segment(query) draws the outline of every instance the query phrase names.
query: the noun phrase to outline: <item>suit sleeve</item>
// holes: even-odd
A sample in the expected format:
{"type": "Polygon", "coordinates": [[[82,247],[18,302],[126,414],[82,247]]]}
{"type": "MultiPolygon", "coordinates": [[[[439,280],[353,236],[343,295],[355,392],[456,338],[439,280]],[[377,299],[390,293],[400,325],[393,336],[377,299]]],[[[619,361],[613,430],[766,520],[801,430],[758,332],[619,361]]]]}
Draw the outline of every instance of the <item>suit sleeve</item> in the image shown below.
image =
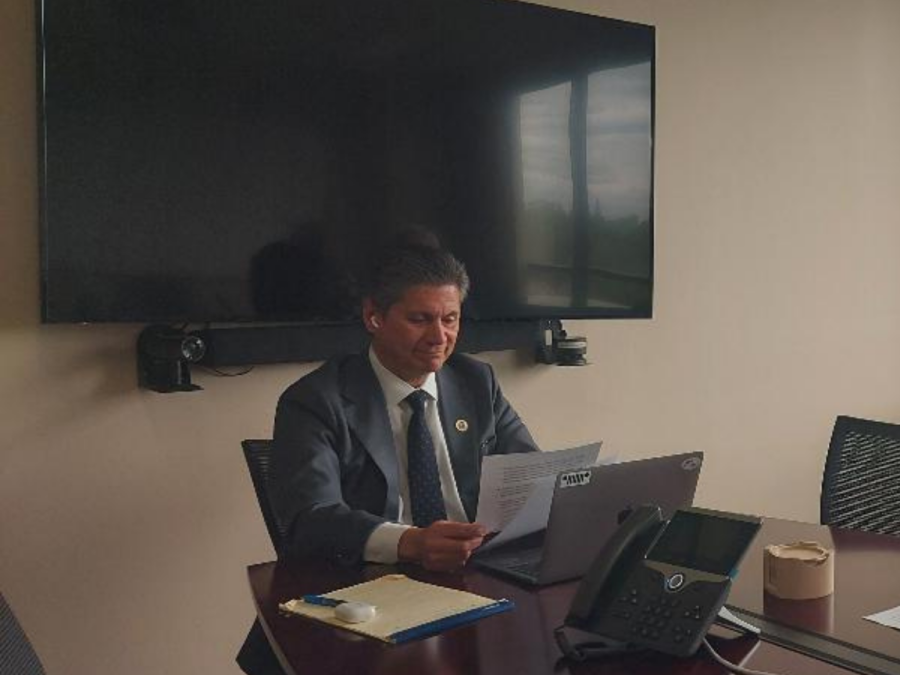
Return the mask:
{"type": "Polygon", "coordinates": [[[349,431],[334,407],[323,397],[304,392],[300,395],[289,392],[282,396],[277,408],[273,443],[273,464],[271,474],[272,506],[279,521],[288,525],[288,537],[280,553],[299,558],[323,558],[346,564],[354,564],[360,561],[366,541],[373,530],[386,520],[362,509],[352,509],[343,499],[341,457],[351,443],[349,431]]]}
{"type": "Polygon", "coordinates": [[[492,368],[488,367],[489,372],[495,429],[496,441],[486,454],[501,454],[538,451],[539,448],[521,418],[504,396],[492,368]]]}

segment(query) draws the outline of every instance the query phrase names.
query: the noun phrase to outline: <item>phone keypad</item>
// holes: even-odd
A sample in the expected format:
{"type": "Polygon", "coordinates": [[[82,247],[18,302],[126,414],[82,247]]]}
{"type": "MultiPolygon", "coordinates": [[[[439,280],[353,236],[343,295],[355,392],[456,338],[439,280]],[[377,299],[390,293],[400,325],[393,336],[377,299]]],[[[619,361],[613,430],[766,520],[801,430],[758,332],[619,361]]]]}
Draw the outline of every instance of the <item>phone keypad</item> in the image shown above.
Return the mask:
{"type": "Polygon", "coordinates": [[[602,632],[616,639],[650,647],[670,654],[691,655],[697,648],[722,599],[719,590],[706,583],[697,582],[668,591],[661,574],[645,569],[631,576],[628,583],[612,603],[602,632]]]}
{"type": "Polygon", "coordinates": [[[658,640],[670,625],[680,608],[681,601],[676,598],[663,596],[660,592],[649,596],[642,594],[640,590],[633,588],[620,599],[630,605],[640,605],[632,611],[617,609],[613,614],[619,618],[629,620],[633,619],[630,630],[631,634],[652,640],[658,640]]]}

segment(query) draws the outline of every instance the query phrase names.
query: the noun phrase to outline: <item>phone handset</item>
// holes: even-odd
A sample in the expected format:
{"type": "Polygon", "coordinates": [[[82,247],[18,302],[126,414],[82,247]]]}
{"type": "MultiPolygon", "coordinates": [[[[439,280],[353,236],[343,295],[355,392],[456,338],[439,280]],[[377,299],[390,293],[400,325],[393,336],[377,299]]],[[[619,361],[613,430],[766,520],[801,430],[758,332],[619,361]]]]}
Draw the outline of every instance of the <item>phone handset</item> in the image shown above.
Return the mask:
{"type": "Polygon", "coordinates": [[[592,615],[611,601],[635,567],[644,557],[664,524],[660,508],[654,505],[643,505],[634,509],[606,543],[581,581],[565,622],[569,626],[585,629],[591,628],[592,615]]]}

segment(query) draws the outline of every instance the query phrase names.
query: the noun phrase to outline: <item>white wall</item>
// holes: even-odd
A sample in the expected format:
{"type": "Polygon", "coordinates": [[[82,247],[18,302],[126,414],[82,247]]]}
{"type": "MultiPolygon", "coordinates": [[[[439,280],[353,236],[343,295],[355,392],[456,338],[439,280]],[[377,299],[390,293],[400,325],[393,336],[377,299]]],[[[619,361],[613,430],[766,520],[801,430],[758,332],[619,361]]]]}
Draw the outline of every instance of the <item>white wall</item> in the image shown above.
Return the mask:
{"type": "MultiPolygon", "coordinates": [[[[581,370],[536,366],[520,353],[492,354],[506,391],[543,445],[557,447],[599,437],[626,459],[700,448],[708,452],[698,499],[705,505],[807,520],[816,520],[820,471],[835,414],[843,413],[900,421],[900,196],[900,84],[893,71],[900,60],[900,4],[890,0],[572,0],[550,4],[656,24],[658,30],[656,263],[657,283],[655,318],[644,322],[572,322],[570,332],[588,335],[592,365],[581,370]]],[[[0,585],[34,641],[50,675],[237,673],[231,662],[252,614],[243,566],[272,556],[238,446],[240,438],[269,435],[273,406],[281,390],[309,366],[261,366],[240,380],[197,376],[205,392],[166,397],[135,389],[133,343],[139,327],[40,326],[39,322],[33,8],[29,0],[0,2],[0,402],[4,411],[0,450],[0,585]]]]}

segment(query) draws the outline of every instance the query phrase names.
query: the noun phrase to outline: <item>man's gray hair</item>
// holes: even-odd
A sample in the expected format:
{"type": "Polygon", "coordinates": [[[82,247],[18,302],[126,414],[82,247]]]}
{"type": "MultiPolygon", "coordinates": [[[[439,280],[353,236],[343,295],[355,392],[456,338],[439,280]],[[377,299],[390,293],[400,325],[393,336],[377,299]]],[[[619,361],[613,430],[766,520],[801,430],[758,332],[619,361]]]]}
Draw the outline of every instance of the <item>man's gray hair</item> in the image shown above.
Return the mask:
{"type": "Polygon", "coordinates": [[[421,285],[432,286],[452,285],[458,287],[461,302],[465,300],[469,290],[470,282],[464,265],[448,251],[437,246],[418,243],[398,245],[389,250],[381,259],[375,269],[367,295],[378,311],[385,312],[402,297],[405,292],[412,287],[421,285]]]}

